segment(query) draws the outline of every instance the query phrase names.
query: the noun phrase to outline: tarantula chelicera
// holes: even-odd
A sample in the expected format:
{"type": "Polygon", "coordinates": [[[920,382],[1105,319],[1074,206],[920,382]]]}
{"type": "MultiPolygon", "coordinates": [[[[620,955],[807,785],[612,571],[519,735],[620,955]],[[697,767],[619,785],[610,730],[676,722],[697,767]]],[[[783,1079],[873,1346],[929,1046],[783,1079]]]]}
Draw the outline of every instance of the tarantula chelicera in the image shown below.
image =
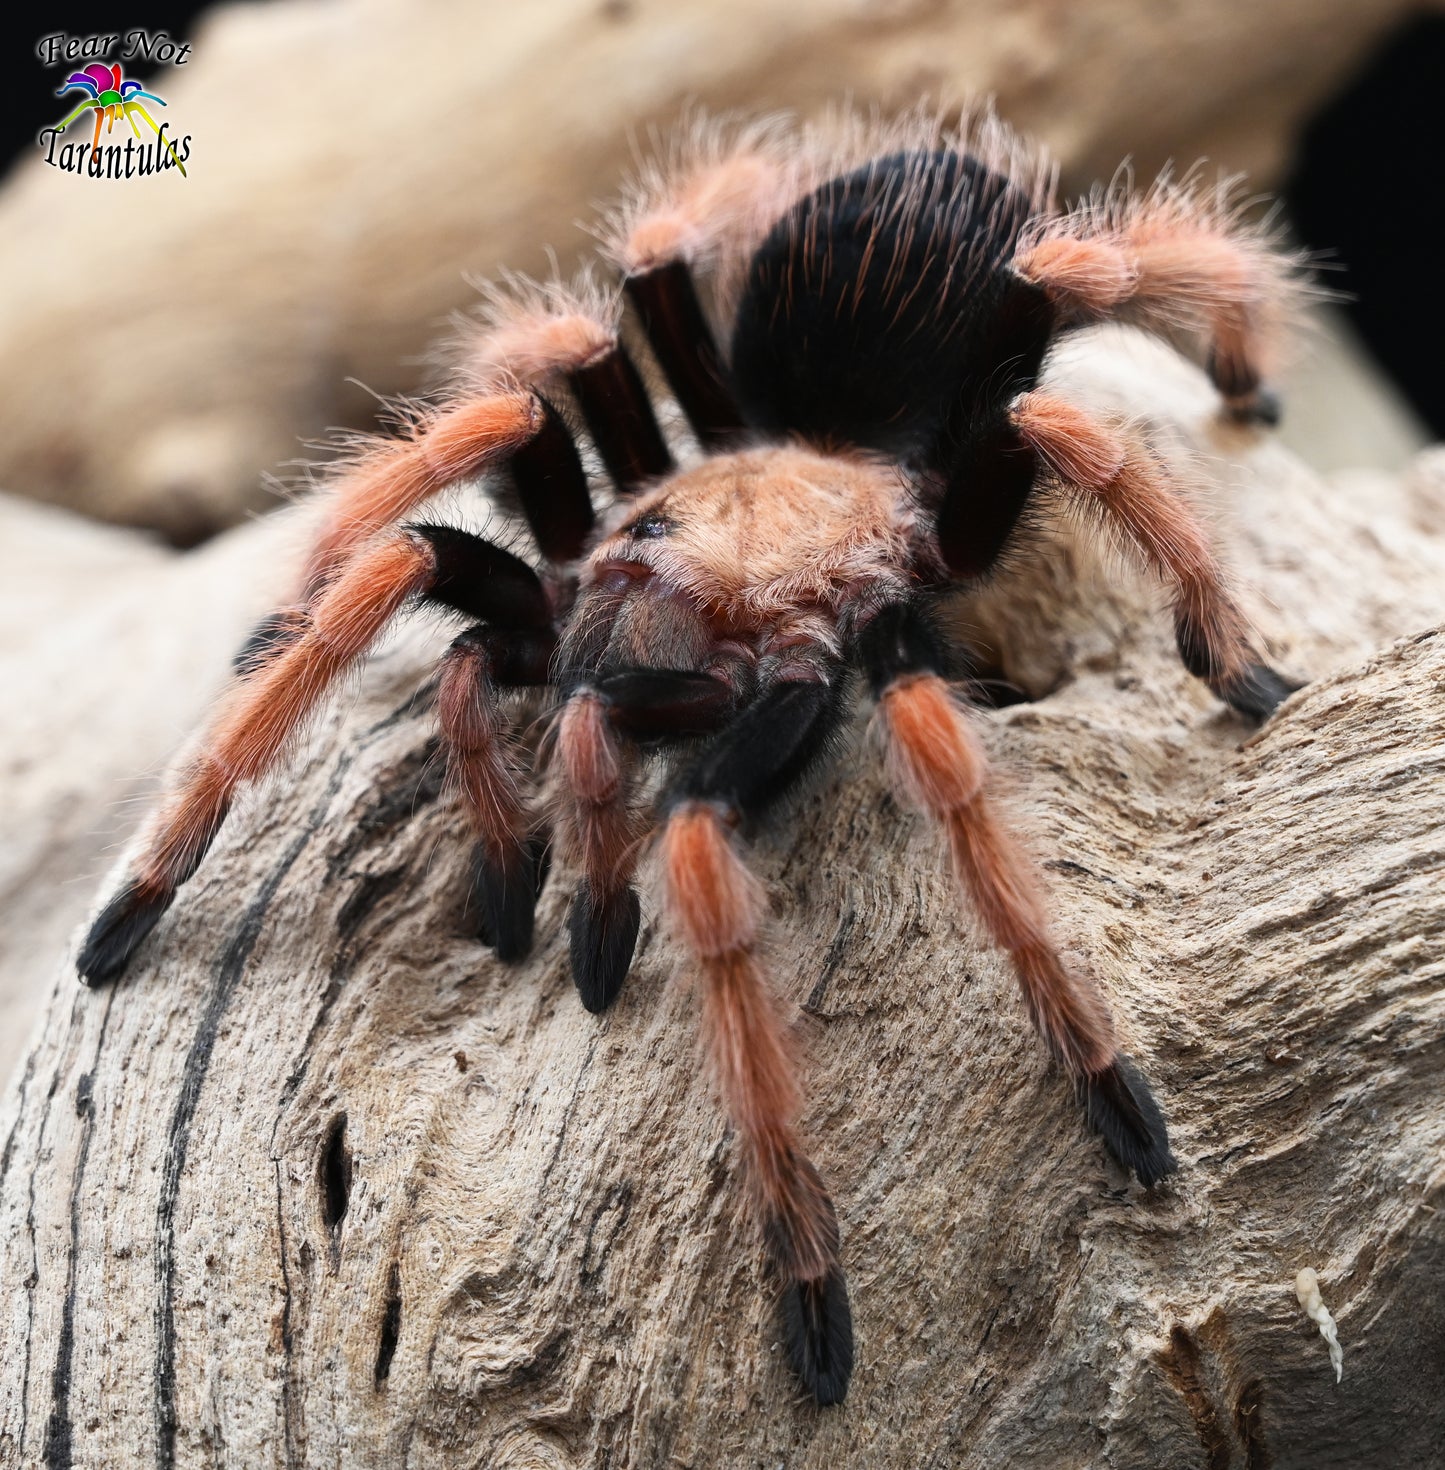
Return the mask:
{"type": "Polygon", "coordinates": [[[639,930],[638,857],[657,828],[668,919],[700,975],[705,1046],[736,1136],[766,1248],[781,1280],[786,1349],[803,1384],[825,1405],[844,1398],[855,1355],[834,1205],[797,1132],[801,1090],[787,1026],[760,959],[764,901],[736,833],[784,800],[829,752],[848,718],[851,668],[866,674],[900,787],[944,829],[957,877],[991,940],[1011,957],[1030,1017],[1050,1052],[1076,1081],[1089,1119],[1115,1157],[1150,1186],[1174,1169],[1163,1117],[1139,1071],[1117,1049],[1109,1008],[1093,981],[1065,965],[1049,935],[1036,874],[991,806],[984,759],[931,607],[947,589],[988,576],[1044,498],[1093,509],[1169,584],[1182,662],[1242,716],[1264,718],[1292,688],[1261,661],[1202,527],[1139,435],[1040,388],[1041,370],[1059,336],[1087,323],[1120,318],[1177,337],[1194,332],[1229,415],[1268,422],[1276,408],[1264,382],[1298,279],[1294,262],[1240,222],[1218,192],[1166,181],[1140,194],[1119,185],[1068,211],[1054,205],[1054,171],[1044,155],[982,111],[950,131],[920,113],[891,125],[845,117],[818,129],[702,130],[645,175],[600,231],[621,289],[509,286],[466,342],[452,396],[412,414],[402,432],[341,459],[298,597],[261,624],[238,656],[235,682],[144,841],[128,880],[95,921],[77,964],[91,984],[116,978],[201,861],[240,787],[268,774],[309,714],[398,614],[417,605],[447,608],[470,620],[441,660],[436,708],[451,781],[479,837],[473,895],[482,936],[504,961],[526,954],[549,847],[577,877],[568,921],[573,978],[587,1010],[604,1011],[624,983],[639,930]],[[538,566],[455,526],[401,522],[437,492],[494,470],[536,545],[538,566]],[[534,807],[501,696],[526,685],[555,690],[547,802],[534,807]],[[626,300],[698,446],[679,466],[620,332],[626,300]],[[582,426],[613,491],[599,498],[578,451],[582,426]],[[644,756],[664,761],[655,804],[640,797],[644,756]]]}

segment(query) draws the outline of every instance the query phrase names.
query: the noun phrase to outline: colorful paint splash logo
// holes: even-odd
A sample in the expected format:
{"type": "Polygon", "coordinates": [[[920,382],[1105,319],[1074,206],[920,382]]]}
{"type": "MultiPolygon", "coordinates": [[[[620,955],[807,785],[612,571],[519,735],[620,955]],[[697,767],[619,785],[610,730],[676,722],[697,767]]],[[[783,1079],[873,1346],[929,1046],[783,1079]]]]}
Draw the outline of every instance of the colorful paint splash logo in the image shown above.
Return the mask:
{"type": "Polygon", "coordinates": [[[134,120],[137,114],[147,123],[160,141],[166,143],[173,161],[184,176],[185,166],[175,155],[174,144],[163,137],[161,130],[144,106],[141,98],[165,106],[164,100],[155,94],[146,92],[138,81],[124,79],[121,66],[95,63],[71,75],[57,94],[61,96],[83,90],[89,97],[56,127],[60,133],[86,110],[94,110],[95,125],[92,149],[99,149],[102,122],[109,135],[118,116],[123,113],[137,139],[143,138],[134,120]]]}
{"type": "Polygon", "coordinates": [[[120,65],[96,62],[70,75],[56,94],[63,97],[84,92],[85,97],[64,120],[42,131],[41,141],[50,140],[48,162],[96,177],[131,177],[175,166],[183,177],[186,173],[184,161],[189,152],[189,136],[182,140],[182,152],[166,134],[167,123],[158,124],[144,104],[150,102],[165,108],[165,99],[143,89],[141,82],[124,78],[120,65]],[[86,112],[94,112],[94,133],[88,148],[67,144],[56,159],[58,137],[86,112]],[[117,120],[128,122],[135,139],[126,141],[125,149],[100,145],[103,125],[108,139],[117,120]],[[137,124],[139,117],[155,136],[155,144],[148,143],[137,124]],[[135,152],[134,142],[145,145],[135,152]]]}

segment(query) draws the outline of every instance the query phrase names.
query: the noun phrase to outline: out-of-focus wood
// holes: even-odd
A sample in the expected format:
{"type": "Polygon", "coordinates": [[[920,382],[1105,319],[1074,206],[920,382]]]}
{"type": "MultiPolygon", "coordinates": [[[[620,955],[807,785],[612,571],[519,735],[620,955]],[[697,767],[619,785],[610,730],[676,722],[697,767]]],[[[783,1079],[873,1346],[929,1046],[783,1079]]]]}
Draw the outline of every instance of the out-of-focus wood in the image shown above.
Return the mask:
{"type": "MultiPolygon", "coordinates": [[[[119,987],[89,994],[63,966],[0,1123],[0,1461],[91,1465],[754,1466],[1344,1467],[1428,1464],[1445,1434],[1437,1376],[1445,1345],[1445,899],[1441,813],[1445,474],[1432,457],[1406,475],[1317,480],[1271,441],[1218,425],[1204,380],[1167,354],[1118,341],[1071,348],[1058,381],[1078,401],[1129,406],[1200,451],[1197,493],[1237,519],[1235,564],[1278,664],[1312,683],[1253,736],[1178,667],[1158,592],[1072,539],[968,616],[1039,699],[980,719],[1003,785],[1045,866],[1058,933],[1099,976],[1170,1118],[1180,1175],[1148,1196],[1112,1168],[1029,1031],[1006,966],[958,915],[937,837],[888,799],[866,742],[754,850],[774,897],[773,964],[809,1060],[806,1134],[837,1199],[856,1312],[860,1363],[847,1406],[825,1413],[800,1400],[775,1341],[771,1287],[732,1170],[734,1150],[697,1060],[695,1002],[651,905],[628,987],[604,1020],[583,1013],[566,975],[565,873],[543,897],[535,958],[507,970],[459,932],[467,843],[464,818],[439,794],[426,702],[411,699],[443,634],[408,634],[372,663],[358,696],[322,722],[292,774],[246,804],[119,987]],[[1293,1283],[1313,1267],[1345,1350],[1341,1385],[1293,1283]]],[[[212,551],[228,597],[256,574],[225,538],[212,551]]],[[[194,590],[175,589],[169,635],[180,647],[194,590]]]]}
{"type": "Polygon", "coordinates": [[[1417,0],[1336,0],[1267,4],[1254,0],[1090,0],[790,0],[538,0],[525,4],[300,1],[220,8],[195,35],[192,60],[156,78],[174,133],[193,137],[189,177],[91,181],[33,160],[19,166],[0,200],[0,397],[5,406],[0,485],[190,542],[273,501],[261,478],[331,424],[368,425],[375,401],[349,378],[383,393],[414,390],[424,377],[418,363],[447,312],[471,299],[461,273],[545,269],[548,245],[568,267],[588,243],[574,223],[615,189],[635,138],[674,122],[690,99],[711,109],[814,111],[845,96],[897,105],[930,96],[995,93],[1005,114],[1052,144],[1076,187],[1110,176],[1126,156],[1148,175],[1172,158],[1186,165],[1203,154],[1267,187],[1280,172],[1297,122],[1417,0]]]}

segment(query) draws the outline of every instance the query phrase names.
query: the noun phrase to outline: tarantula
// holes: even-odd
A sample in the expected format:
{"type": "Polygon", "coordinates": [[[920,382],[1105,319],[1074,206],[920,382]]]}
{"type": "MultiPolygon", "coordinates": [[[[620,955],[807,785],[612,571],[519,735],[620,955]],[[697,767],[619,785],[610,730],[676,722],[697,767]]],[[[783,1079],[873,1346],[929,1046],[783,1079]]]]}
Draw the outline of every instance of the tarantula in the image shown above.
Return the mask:
{"type": "Polygon", "coordinates": [[[867,675],[900,787],[945,830],[954,869],[989,938],[1011,957],[1033,1026],[1079,1088],[1088,1119],[1112,1154],[1148,1187],[1175,1169],[1162,1114],[1140,1072],[1117,1048],[1109,1006],[1091,979],[1067,967],[1049,936],[1037,876],[991,804],[984,756],[958,690],[934,603],[949,589],[987,577],[1007,551],[1026,556],[1029,510],[1046,499],[1093,508],[1168,582],[1184,666],[1241,715],[1263,719],[1293,688],[1262,662],[1202,527],[1135,430],[1100,419],[1038,385],[1051,348],[1065,332],[1110,318],[1199,339],[1228,414],[1272,422],[1277,405],[1264,384],[1298,280],[1295,263],[1235,216],[1220,192],[1165,180],[1142,194],[1120,184],[1067,211],[1054,204],[1054,169],[1042,152],[981,110],[950,131],[920,112],[891,125],[848,117],[818,128],[703,129],[646,172],[599,232],[621,288],[508,285],[464,344],[452,393],[340,462],[298,597],[260,624],[238,657],[235,682],[146,836],[128,880],[95,921],[77,962],[88,983],[115,979],[203,859],[239,788],[271,772],[305,719],[400,612],[438,606],[471,620],[441,660],[436,711],[452,784],[479,838],[472,892],[481,935],[505,962],[526,954],[550,848],[578,875],[568,921],[573,979],[588,1011],[608,1008],[626,977],[639,930],[638,858],[657,825],[668,919],[701,978],[704,1043],[736,1137],[767,1252],[780,1277],[786,1350],[800,1379],[823,1405],[843,1400],[855,1356],[835,1208],[798,1135],[799,1069],[760,955],[765,896],[745,863],[737,831],[786,799],[833,748],[848,718],[851,668],[867,675]],[[401,523],[431,496],[493,471],[536,545],[540,566],[455,526],[401,523]],[[534,685],[555,690],[547,803],[538,811],[499,695],[534,685]],[[679,466],[620,331],[627,301],[699,449],[679,466]],[[573,429],[578,419],[613,488],[601,511],[573,429]],[[646,756],[662,760],[656,802],[642,801],[646,756]]]}

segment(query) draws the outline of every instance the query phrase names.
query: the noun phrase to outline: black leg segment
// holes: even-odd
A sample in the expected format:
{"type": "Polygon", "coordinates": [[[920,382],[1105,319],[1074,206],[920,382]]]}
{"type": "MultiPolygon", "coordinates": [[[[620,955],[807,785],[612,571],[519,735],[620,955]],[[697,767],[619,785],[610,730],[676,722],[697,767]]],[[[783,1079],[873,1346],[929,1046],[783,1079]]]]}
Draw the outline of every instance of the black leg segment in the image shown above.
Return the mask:
{"type": "Polygon", "coordinates": [[[577,400],[589,432],[620,495],[636,493],[645,483],[670,471],[674,464],[642,379],[626,350],[620,346],[598,361],[568,374],[567,380],[577,400]]]}
{"type": "Polygon", "coordinates": [[[436,572],[425,599],[504,629],[541,629],[551,625],[551,609],[544,589],[535,571],[524,561],[492,543],[458,528],[441,525],[413,525],[406,529],[430,543],[436,553],[436,572]]]}
{"type": "Polygon", "coordinates": [[[452,644],[453,649],[476,648],[481,650],[486,680],[500,688],[520,688],[546,685],[551,682],[552,663],[558,644],[558,637],[553,628],[505,629],[476,625],[459,634],[452,644]]]}
{"type": "Polygon", "coordinates": [[[498,863],[483,846],[478,848],[467,909],[478,939],[493,948],[503,963],[515,963],[529,954],[532,945],[535,907],[543,889],[550,866],[550,849],[544,837],[534,838],[515,863],[498,863]]]}
{"type": "Polygon", "coordinates": [[[1289,681],[1268,666],[1258,662],[1250,663],[1237,672],[1230,673],[1218,668],[1210,654],[1208,642],[1202,631],[1186,613],[1176,617],[1176,640],[1182,663],[1190,673],[1208,684],[1221,700],[1249,720],[1259,722],[1267,719],[1286,698],[1303,686],[1289,681]]]}
{"type": "Polygon", "coordinates": [[[645,273],[627,278],[624,289],[641,319],[656,357],[673,392],[700,441],[707,447],[725,445],[744,428],[743,419],[726,380],[715,340],[699,300],[689,268],[684,262],[676,261],[645,273]]]}
{"type": "Polygon", "coordinates": [[[555,407],[543,398],[544,422],[536,435],[513,454],[508,470],[527,523],[543,556],[555,563],[571,562],[581,556],[594,523],[594,514],[586,476],[572,435],[555,407]]]}
{"type": "Polygon", "coordinates": [[[720,801],[747,815],[756,816],[788,794],[827,753],[846,712],[846,688],[840,678],[832,683],[790,682],[775,685],[741,713],[670,786],[668,804],[694,799],[720,801]]]}
{"type": "Polygon", "coordinates": [[[1220,681],[1214,686],[1217,693],[1231,708],[1252,721],[1263,722],[1293,693],[1304,686],[1286,679],[1267,665],[1254,662],[1236,677],[1220,681]]]}
{"type": "Polygon", "coordinates": [[[124,971],[133,954],[170,907],[175,895],[174,889],[153,896],[145,894],[136,883],[129,883],[113,897],[93,923],[77,960],[77,971],[82,981],[89,986],[101,985],[117,979],[124,971]]]}
{"type": "Polygon", "coordinates": [[[1053,309],[1042,290],[1009,274],[1002,278],[999,300],[986,325],[976,371],[960,384],[928,462],[942,489],[937,515],[938,539],[945,563],[954,578],[976,578],[991,571],[1028,507],[1040,466],[1035,453],[1022,442],[1008,417],[1009,407],[1017,396],[1035,387],[1056,327],[1053,309]]]}
{"type": "Polygon", "coordinates": [[[309,618],[305,609],[298,606],[279,608],[262,618],[252,630],[233,657],[232,669],[237,676],[246,677],[257,672],[303,635],[309,626],[309,618]]]}
{"type": "Polygon", "coordinates": [[[595,1014],[607,1010],[619,993],[631,963],[640,926],[640,901],[636,889],[627,884],[606,895],[595,895],[585,878],[576,888],[568,920],[572,977],[585,1008],[595,1014]]]}
{"type": "Polygon", "coordinates": [[[1110,1153],[1122,1166],[1133,1171],[1147,1188],[1179,1168],[1171,1152],[1164,1117],[1141,1073],[1129,1058],[1121,1053],[1105,1071],[1083,1079],[1082,1084],[1087,1120],[1104,1141],[1110,1153]]]}
{"type": "Polygon", "coordinates": [[[964,438],[951,450],[944,473],[936,523],[939,548],[951,577],[970,580],[988,574],[995,566],[1028,507],[1039,473],[1038,459],[1001,412],[971,424],[964,438]]]}
{"type": "Polygon", "coordinates": [[[948,647],[919,599],[888,604],[874,616],[858,637],[857,653],[867,675],[872,692],[876,698],[898,677],[915,672],[946,673],[952,661],[948,647]]]}
{"type": "Polygon", "coordinates": [[[781,1316],[786,1348],[792,1369],[822,1407],[843,1403],[854,1366],[854,1342],[850,1305],[843,1271],[836,1267],[821,1279],[788,1283],[781,1300],[781,1316]]]}
{"type": "Polygon", "coordinates": [[[857,639],[857,656],[868,677],[873,696],[878,699],[893,681],[912,672],[935,673],[947,678],[966,682],[966,699],[977,707],[995,709],[1027,701],[1028,695],[1007,681],[1002,669],[984,663],[971,651],[950,643],[936,626],[930,611],[931,597],[924,596],[886,606],[867,624],[857,639]]]}

